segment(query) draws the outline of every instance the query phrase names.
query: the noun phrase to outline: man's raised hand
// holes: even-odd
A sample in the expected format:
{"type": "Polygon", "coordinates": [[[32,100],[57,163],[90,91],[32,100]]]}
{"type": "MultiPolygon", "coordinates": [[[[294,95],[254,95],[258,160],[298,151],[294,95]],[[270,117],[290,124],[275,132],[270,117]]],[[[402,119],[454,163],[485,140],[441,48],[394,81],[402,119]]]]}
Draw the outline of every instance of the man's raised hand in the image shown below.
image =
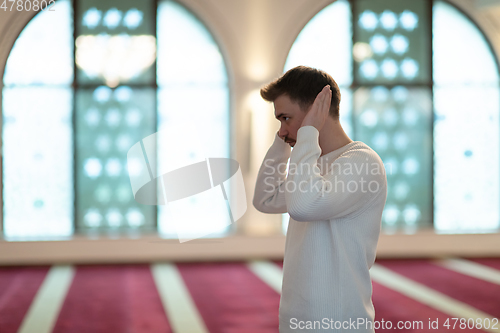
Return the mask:
{"type": "Polygon", "coordinates": [[[317,96],[302,122],[301,127],[306,126],[313,126],[319,131],[321,130],[328,116],[331,102],[332,92],[329,85],[326,85],[322,90],[317,96]]]}

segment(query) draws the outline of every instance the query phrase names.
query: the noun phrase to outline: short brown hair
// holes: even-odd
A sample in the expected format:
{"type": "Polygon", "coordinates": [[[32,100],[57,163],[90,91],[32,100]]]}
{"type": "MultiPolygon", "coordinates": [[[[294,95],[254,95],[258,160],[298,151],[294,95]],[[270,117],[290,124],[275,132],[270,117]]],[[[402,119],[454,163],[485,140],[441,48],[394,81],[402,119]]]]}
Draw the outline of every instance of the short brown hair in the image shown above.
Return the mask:
{"type": "Polygon", "coordinates": [[[291,69],[277,79],[263,87],[260,91],[261,97],[267,101],[272,102],[281,95],[286,94],[293,102],[298,103],[302,110],[305,111],[312,105],[316,97],[319,93],[326,85],[330,85],[332,92],[332,97],[329,115],[335,119],[339,119],[339,106],[341,97],[338,85],[330,75],[323,71],[314,68],[303,66],[298,66],[291,69]]]}

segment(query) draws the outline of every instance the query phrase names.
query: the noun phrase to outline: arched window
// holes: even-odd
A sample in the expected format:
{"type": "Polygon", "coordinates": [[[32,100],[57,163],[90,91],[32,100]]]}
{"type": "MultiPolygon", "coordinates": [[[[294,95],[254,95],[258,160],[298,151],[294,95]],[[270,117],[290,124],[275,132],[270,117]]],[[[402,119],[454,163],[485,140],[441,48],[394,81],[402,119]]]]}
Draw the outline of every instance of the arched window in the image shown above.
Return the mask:
{"type": "Polygon", "coordinates": [[[340,108],[341,122],[351,138],[365,142],[381,156],[387,171],[388,197],[383,216],[383,227],[386,232],[400,230],[412,232],[419,228],[432,226],[440,232],[481,232],[497,230],[500,226],[499,183],[499,71],[495,56],[484,36],[474,23],[452,5],[443,1],[356,0],[350,1],[338,0],[318,13],[302,30],[290,50],[285,67],[285,71],[297,65],[306,65],[325,70],[335,78],[341,89],[342,99],[340,108]]]}
{"type": "MultiPolygon", "coordinates": [[[[3,94],[3,160],[4,236],[11,239],[68,237],[75,233],[100,234],[159,232],[167,237],[176,235],[164,212],[164,207],[141,205],[134,200],[127,171],[127,152],[136,142],[158,131],[157,154],[158,170],[168,170],[172,159],[187,164],[209,157],[229,157],[229,91],[225,63],[216,42],[203,24],[182,6],[172,1],[158,1],[156,11],[152,0],[134,3],[87,1],[75,1],[76,9],[69,0],[57,0],[52,11],[40,11],[27,25],[16,40],[6,63],[3,94]],[[200,152],[210,155],[200,157],[200,152]]],[[[214,230],[218,221],[204,221],[214,230]]],[[[228,230],[226,224],[217,228],[222,234],[228,230]]]]}
{"type": "Polygon", "coordinates": [[[500,225],[499,166],[500,151],[499,120],[500,100],[499,91],[499,73],[496,59],[482,33],[471,21],[455,8],[444,2],[436,2],[434,6],[433,27],[434,32],[433,49],[434,108],[435,112],[434,131],[434,194],[435,202],[434,213],[436,229],[444,231],[485,231],[497,229],[500,225]]]}

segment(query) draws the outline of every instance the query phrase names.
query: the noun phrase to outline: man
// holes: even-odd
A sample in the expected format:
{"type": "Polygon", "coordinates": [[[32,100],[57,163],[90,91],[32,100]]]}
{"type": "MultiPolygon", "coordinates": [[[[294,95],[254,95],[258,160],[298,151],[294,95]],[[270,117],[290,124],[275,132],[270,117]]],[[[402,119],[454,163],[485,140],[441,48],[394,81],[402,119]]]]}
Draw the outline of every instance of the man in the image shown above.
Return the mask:
{"type": "Polygon", "coordinates": [[[283,281],[279,312],[279,328],[281,333],[302,331],[321,332],[328,330],[366,332],[373,332],[374,311],[371,299],[372,289],[369,269],[374,262],[381,224],[381,217],[387,194],[387,184],[384,166],[380,158],[370,147],[359,141],[352,141],[345,133],[339,121],[340,91],[333,78],[325,72],[304,66],[299,66],[288,71],[282,76],[261,89],[261,95],[265,100],[274,102],[275,114],[281,125],[258,173],[253,203],[258,210],[265,213],[289,213],[290,217],[286,238],[283,272],[283,281]],[[286,166],[289,158],[290,162],[286,176],[286,166]]]}

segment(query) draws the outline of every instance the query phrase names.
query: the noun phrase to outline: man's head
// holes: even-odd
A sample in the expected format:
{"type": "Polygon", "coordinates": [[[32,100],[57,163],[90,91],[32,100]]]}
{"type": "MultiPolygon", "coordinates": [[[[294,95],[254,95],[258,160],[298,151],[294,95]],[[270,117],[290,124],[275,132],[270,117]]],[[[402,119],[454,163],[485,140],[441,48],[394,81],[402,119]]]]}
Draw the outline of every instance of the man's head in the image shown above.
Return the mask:
{"type": "Polygon", "coordinates": [[[328,74],[322,71],[312,68],[304,66],[298,66],[288,71],[283,75],[274,81],[262,88],[260,92],[263,99],[274,102],[275,108],[275,116],[281,123],[281,127],[278,135],[292,146],[295,144],[297,132],[307,112],[310,108],[319,92],[327,85],[330,85],[332,92],[332,98],[329,112],[329,116],[338,122],[339,114],[340,92],[338,86],[332,77],[328,74]]]}
{"type": "Polygon", "coordinates": [[[309,67],[303,66],[298,66],[291,69],[274,81],[263,87],[260,91],[262,98],[273,103],[282,94],[288,95],[292,102],[298,103],[302,110],[306,112],[313,103],[317,95],[326,85],[330,85],[332,92],[332,99],[329,112],[329,116],[336,120],[339,118],[339,105],[341,97],[338,85],[330,75],[323,71],[309,67]]]}

